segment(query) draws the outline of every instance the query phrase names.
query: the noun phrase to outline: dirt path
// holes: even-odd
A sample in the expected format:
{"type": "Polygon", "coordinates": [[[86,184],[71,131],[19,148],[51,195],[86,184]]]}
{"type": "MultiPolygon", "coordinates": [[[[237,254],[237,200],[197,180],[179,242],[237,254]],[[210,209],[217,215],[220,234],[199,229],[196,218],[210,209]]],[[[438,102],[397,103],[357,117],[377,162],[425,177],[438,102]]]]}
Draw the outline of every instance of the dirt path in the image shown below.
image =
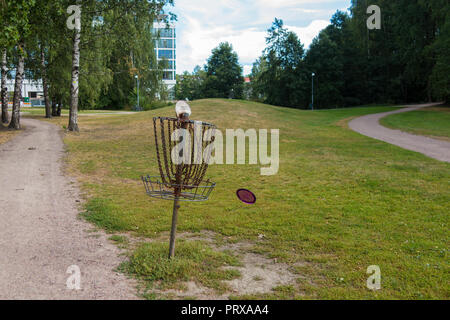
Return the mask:
{"type": "Polygon", "coordinates": [[[27,129],[7,143],[0,146],[0,299],[135,299],[134,283],[124,276],[113,271],[120,263],[119,252],[115,245],[109,243],[106,234],[86,232],[94,228],[77,217],[79,212],[78,191],[73,182],[62,174],[62,158],[64,154],[64,146],[60,130],[52,124],[30,119],[21,119],[27,129]],[[69,266],[77,265],[81,272],[81,290],[68,290],[66,283],[71,275],[67,273],[69,266]]]}
{"type": "Polygon", "coordinates": [[[379,124],[379,120],[389,115],[412,111],[426,107],[434,106],[439,104],[426,104],[422,105],[411,106],[397,111],[368,115],[352,120],[349,124],[350,128],[355,131],[366,136],[392,144],[408,150],[418,152],[435,159],[446,162],[450,162],[450,142],[438,140],[422,136],[415,135],[398,130],[389,129],[379,124]]]}

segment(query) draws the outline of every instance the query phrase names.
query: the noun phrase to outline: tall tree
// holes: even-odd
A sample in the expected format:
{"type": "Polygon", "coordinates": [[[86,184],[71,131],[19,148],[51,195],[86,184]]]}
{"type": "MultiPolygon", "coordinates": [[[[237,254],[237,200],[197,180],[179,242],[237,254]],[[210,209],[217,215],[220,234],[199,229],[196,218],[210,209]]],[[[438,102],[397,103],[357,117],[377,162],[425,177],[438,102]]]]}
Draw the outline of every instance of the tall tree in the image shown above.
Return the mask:
{"type": "Polygon", "coordinates": [[[6,81],[7,81],[7,51],[8,50],[4,49],[1,52],[1,102],[2,106],[1,115],[1,122],[5,124],[9,122],[8,109],[8,93],[6,81]]]}
{"type": "Polygon", "coordinates": [[[343,66],[338,45],[330,39],[330,37],[326,31],[322,31],[319,36],[315,39],[313,41],[306,57],[306,64],[311,73],[315,73],[314,81],[316,81],[315,92],[316,107],[322,108],[343,106],[343,98],[341,93],[343,88],[343,66]]]}
{"type": "Polygon", "coordinates": [[[429,82],[431,92],[434,97],[440,101],[450,101],[450,3],[447,1],[435,0],[433,1],[421,1],[421,4],[431,12],[431,16],[435,22],[434,31],[437,39],[425,49],[428,56],[434,56],[436,60],[429,82]]]}
{"type": "Polygon", "coordinates": [[[51,118],[51,104],[49,96],[48,87],[47,69],[47,65],[45,55],[45,50],[43,45],[41,44],[40,52],[41,62],[41,73],[43,89],[45,104],[45,117],[47,118],[51,118]]]}
{"type": "Polygon", "coordinates": [[[15,83],[15,89],[13,101],[13,108],[11,120],[9,127],[13,129],[20,129],[20,112],[22,89],[22,83],[23,79],[25,58],[26,54],[25,47],[25,43],[30,31],[30,26],[29,19],[32,9],[35,4],[35,0],[3,0],[1,3],[1,14],[3,31],[0,35],[0,47],[7,48],[11,48],[16,47],[15,51],[18,57],[17,61],[15,83]]]}
{"type": "Polygon", "coordinates": [[[256,90],[260,95],[264,96],[264,101],[270,104],[273,104],[290,107],[301,107],[305,100],[305,92],[302,88],[304,87],[306,79],[306,72],[303,66],[304,48],[302,44],[295,33],[288,31],[284,26],[283,21],[276,18],[268,32],[266,39],[267,47],[264,52],[258,63],[254,65],[252,76],[256,90]]]}
{"type": "Polygon", "coordinates": [[[207,97],[218,98],[242,98],[244,80],[242,74],[243,70],[239,62],[237,53],[233,51],[232,45],[226,42],[220,44],[217,48],[213,49],[212,54],[208,60],[205,67],[206,75],[206,79],[204,83],[204,92],[207,97]]]}
{"type": "Polygon", "coordinates": [[[21,128],[20,123],[20,110],[22,98],[22,85],[24,76],[25,52],[25,45],[22,39],[17,46],[18,58],[16,69],[15,84],[14,88],[13,105],[12,115],[10,123],[9,128],[13,129],[17,129],[17,130],[21,128]]]}
{"type": "Polygon", "coordinates": [[[262,102],[266,101],[267,97],[267,94],[265,90],[265,85],[262,78],[265,73],[267,69],[267,62],[264,56],[259,58],[253,63],[252,70],[250,75],[251,83],[251,94],[250,99],[262,102]]]}
{"type": "Polygon", "coordinates": [[[72,60],[71,84],[70,91],[70,102],[69,119],[68,130],[79,132],[78,121],[78,111],[79,89],[79,79],[80,57],[81,26],[81,12],[83,9],[80,1],[77,1],[78,9],[78,16],[75,16],[73,37],[72,60]]]}
{"type": "Polygon", "coordinates": [[[182,100],[186,99],[193,100],[200,99],[206,97],[203,91],[206,78],[206,72],[199,67],[201,66],[196,66],[191,74],[185,71],[183,75],[177,76],[176,93],[176,99],[182,100]]]}

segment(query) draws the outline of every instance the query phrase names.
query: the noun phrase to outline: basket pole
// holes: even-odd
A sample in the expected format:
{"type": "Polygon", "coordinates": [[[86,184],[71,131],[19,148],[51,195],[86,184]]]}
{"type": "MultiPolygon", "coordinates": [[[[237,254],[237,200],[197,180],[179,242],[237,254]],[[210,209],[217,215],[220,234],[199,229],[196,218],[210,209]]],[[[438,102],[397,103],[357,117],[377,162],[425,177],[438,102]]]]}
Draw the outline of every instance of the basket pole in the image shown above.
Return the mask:
{"type": "MultiPolygon", "coordinates": [[[[179,203],[179,199],[182,191],[182,187],[181,185],[182,181],[182,177],[184,166],[183,164],[177,165],[175,180],[176,178],[176,187],[174,190],[174,195],[175,193],[173,212],[171,232],[170,240],[169,253],[169,259],[173,258],[175,254],[175,245],[177,228],[178,216],[178,212],[180,207],[179,203]]],[[[184,114],[179,116],[179,120],[181,121],[181,128],[185,130],[188,128],[188,124],[189,116],[188,114],[184,114]]]]}
{"type": "Polygon", "coordinates": [[[180,191],[178,187],[175,191],[175,196],[173,210],[172,224],[171,231],[170,240],[169,255],[169,259],[173,258],[175,254],[175,246],[177,227],[178,215],[179,207],[180,209],[179,201],[179,197],[180,191]]]}

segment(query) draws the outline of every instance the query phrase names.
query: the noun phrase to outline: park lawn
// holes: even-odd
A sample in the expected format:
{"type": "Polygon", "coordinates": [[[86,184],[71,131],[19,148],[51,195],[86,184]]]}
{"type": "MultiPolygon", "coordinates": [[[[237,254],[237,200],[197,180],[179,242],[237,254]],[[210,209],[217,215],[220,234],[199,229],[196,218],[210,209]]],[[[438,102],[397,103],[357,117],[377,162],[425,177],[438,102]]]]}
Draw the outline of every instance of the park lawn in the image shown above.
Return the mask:
{"type": "Polygon", "coordinates": [[[450,141],[450,106],[444,106],[442,107],[426,108],[415,111],[392,115],[385,118],[381,119],[380,123],[385,126],[390,128],[397,129],[415,134],[430,136],[450,141]]]}
{"type": "MultiPolygon", "coordinates": [[[[358,134],[348,129],[347,120],[361,115],[390,111],[393,107],[371,107],[318,111],[312,112],[271,106],[250,102],[213,99],[192,102],[193,118],[215,123],[219,128],[255,128],[280,129],[280,172],[274,176],[260,176],[260,165],[213,165],[206,174],[218,183],[209,201],[204,203],[183,203],[180,211],[179,232],[199,233],[200,238],[204,231],[214,232],[217,243],[247,242],[253,244],[252,251],[287,264],[298,277],[297,281],[266,294],[240,297],[258,299],[449,299],[449,288],[448,229],[450,206],[450,165],[358,134]],[[382,276],[382,289],[375,292],[366,289],[367,268],[372,265],[380,265],[382,276]],[[237,201],[235,193],[238,188],[250,188],[259,200],[252,207],[237,201]]],[[[239,276],[219,271],[221,266],[239,264],[232,251],[225,254],[212,252],[208,242],[179,242],[176,263],[167,263],[167,234],[170,229],[172,203],[148,198],[139,177],[145,174],[158,174],[151,117],[174,115],[173,107],[131,115],[79,118],[81,133],[68,133],[65,138],[68,149],[68,171],[80,181],[87,200],[85,218],[108,231],[123,243],[122,235],[154,243],[140,246],[130,254],[130,261],[121,268],[146,281],[149,287],[171,287],[178,281],[191,280],[224,293],[227,289],[220,281],[239,276]]],[[[51,119],[63,127],[68,119],[51,119]]],[[[158,297],[148,292],[146,298],[158,297]]]]}

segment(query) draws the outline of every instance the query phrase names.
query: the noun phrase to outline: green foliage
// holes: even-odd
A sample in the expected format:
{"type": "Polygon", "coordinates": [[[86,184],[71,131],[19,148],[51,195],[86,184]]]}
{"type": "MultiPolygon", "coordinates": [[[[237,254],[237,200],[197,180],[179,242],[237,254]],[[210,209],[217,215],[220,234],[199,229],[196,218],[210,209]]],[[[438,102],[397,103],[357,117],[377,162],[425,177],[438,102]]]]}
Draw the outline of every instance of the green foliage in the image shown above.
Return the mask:
{"type": "Polygon", "coordinates": [[[295,33],[287,31],[283,26],[283,21],[276,19],[273,25],[268,31],[266,42],[268,46],[265,50],[262,58],[260,59],[260,65],[255,65],[253,69],[256,73],[261,69],[260,73],[252,76],[259,80],[259,92],[264,93],[266,102],[272,104],[293,107],[299,106],[306,99],[302,88],[305,82],[306,76],[303,66],[303,62],[304,50],[303,46],[295,33]],[[265,62],[261,65],[262,61],[265,62]]]}
{"type": "Polygon", "coordinates": [[[191,75],[189,72],[184,72],[183,75],[177,75],[177,82],[175,90],[176,98],[180,100],[183,100],[187,99],[192,100],[196,100],[205,97],[204,88],[205,81],[207,76],[206,72],[197,66],[191,75]]]}
{"type": "Polygon", "coordinates": [[[447,3],[447,7],[443,11],[445,14],[444,18],[445,22],[440,30],[436,40],[430,47],[431,52],[436,55],[436,63],[432,71],[431,79],[431,88],[434,97],[435,97],[439,100],[450,101],[450,4],[447,3]]]}
{"type": "Polygon", "coordinates": [[[316,37],[307,52],[288,50],[288,43],[293,49],[296,42],[293,35],[290,40],[281,20],[276,19],[272,27],[268,30],[267,47],[262,56],[255,63],[252,72],[252,99],[284,106],[308,108],[311,102],[312,72],[316,74],[314,80],[316,108],[332,108],[384,102],[397,103],[408,103],[435,100],[448,100],[450,95],[450,3],[445,0],[420,1],[401,0],[397,1],[379,0],[369,2],[382,8],[382,30],[368,30],[366,23],[369,16],[366,12],[368,5],[366,0],[352,0],[351,15],[338,10],[331,20],[331,24],[316,37]],[[283,61],[290,61],[284,68],[283,61]]]}
{"type": "Polygon", "coordinates": [[[234,52],[231,44],[226,42],[220,44],[217,48],[213,49],[212,54],[205,67],[206,77],[204,84],[204,92],[205,96],[213,98],[242,98],[243,90],[243,78],[242,74],[243,70],[239,63],[238,55],[234,52]]]}
{"type": "MultiPolygon", "coordinates": [[[[330,32],[333,28],[331,27],[321,32],[317,38],[313,40],[309,51],[305,60],[308,69],[315,73],[314,82],[315,80],[315,107],[326,106],[344,106],[343,95],[342,97],[343,81],[343,67],[342,54],[338,45],[331,37],[330,32]]],[[[309,84],[306,88],[312,88],[309,84]]],[[[312,72],[309,76],[311,77],[312,72]]]]}
{"type": "MultiPolygon", "coordinates": [[[[172,104],[174,103],[168,102],[164,99],[156,99],[148,95],[146,95],[144,90],[138,90],[140,91],[139,98],[139,104],[140,108],[144,111],[147,111],[161,108],[174,105],[172,104]]],[[[130,95],[128,101],[130,101],[130,105],[133,105],[133,107],[137,105],[137,88],[135,88],[130,95]]]]}
{"type": "Polygon", "coordinates": [[[238,54],[234,52],[231,44],[226,42],[221,44],[213,50],[203,70],[197,65],[192,74],[186,72],[182,75],[177,75],[177,83],[175,91],[176,98],[182,100],[186,99],[193,100],[204,98],[225,98],[242,99],[244,94],[244,80],[242,75],[243,71],[242,67],[239,63],[238,54]]]}
{"type": "MultiPolygon", "coordinates": [[[[80,109],[92,109],[103,108],[118,109],[129,108],[136,103],[128,100],[135,87],[135,75],[139,75],[143,98],[153,102],[167,99],[167,90],[162,83],[162,71],[164,63],[157,63],[153,47],[153,38],[151,28],[158,15],[164,11],[163,7],[173,5],[173,0],[144,1],[146,0],[130,1],[113,0],[107,1],[86,0],[81,2],[81,35],[80,86],[79,99],[80,109]]],[[[50,99],[64,105],[69,105],[72,67],[72,43],[73,31],[67,28],[66,23],[68,16],[67,7],[77,2],[68,0],[58,1],[36,0],[2,0],[0,4],[0,48],[6,48],[15,55],[9,58],[15,68],[18,53],[13,51],[20,42],[25,44],[22,54],[26,54],[26,63],[25,67],[27,76],[36,80],[41,79],[45,71],[47,76],[50,99]],[[41,63],[41,49],[45,56],[45,68],[41,63]]],[[[175,19],[174,15],[169,15],[171,19],[175,19]]]]}
{"type": "MultiPolygon", "coordinates": [[[[133,8],[133,14],[123,16],[123,11],[120,7],[111,11],[105,16],[104,21],[108,35],[107,39],[111,47],[106,65],[106,69],[112,72],[111,84],[102,92],[98,107],[108,109],[118,109],[126,107],[129,109],[135,106],[137,101],[133,93],[136,89],[136,74],[139,78],[140,88],[140,97],[143,101],[142,105],[146,106],[158,100],[167,100],[168,94],[166,89],[162,82],[163,70],[168,62],[162,61],[158,62],[154,53],[154,39],[151,30],[156,17],[160,12],[160,5],[150,5],[141,3],[133,8]]],[[[157,1],[161,3],[166,1],[157,1]]]]}
{"type": "Polygon", "coordinates": [[[26,37],[30,31],[31,26],[29,21],[32,11],[31,11],[35,4],[35,0],[4,0],[0,2],[0,47],[11,48],[26,37]]]}

